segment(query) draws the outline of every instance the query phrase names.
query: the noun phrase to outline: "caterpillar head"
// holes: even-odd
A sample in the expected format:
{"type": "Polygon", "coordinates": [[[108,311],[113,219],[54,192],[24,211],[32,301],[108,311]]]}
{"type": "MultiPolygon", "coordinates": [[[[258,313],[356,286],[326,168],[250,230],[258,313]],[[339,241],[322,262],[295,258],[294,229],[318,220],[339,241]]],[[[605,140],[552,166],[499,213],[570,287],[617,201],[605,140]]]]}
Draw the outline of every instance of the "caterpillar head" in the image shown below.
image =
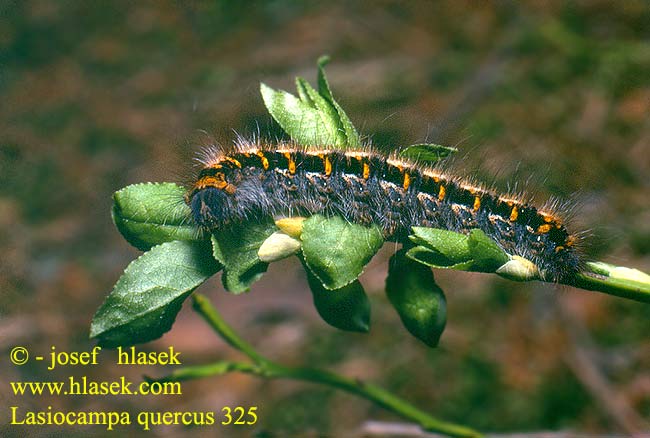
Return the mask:
{"type": "Polygon", "coordinates": [[[227,224],[232,217],[232,212],[234,208],[234,196],[236,189],[231,180],[236,176],[231,174],[230,169],[219,166],[203,168],[192,188],[185,194],[185,202],[190,206],[195,223],[200,226],[206,228],[216,228],[221,226],[227,224]]]}

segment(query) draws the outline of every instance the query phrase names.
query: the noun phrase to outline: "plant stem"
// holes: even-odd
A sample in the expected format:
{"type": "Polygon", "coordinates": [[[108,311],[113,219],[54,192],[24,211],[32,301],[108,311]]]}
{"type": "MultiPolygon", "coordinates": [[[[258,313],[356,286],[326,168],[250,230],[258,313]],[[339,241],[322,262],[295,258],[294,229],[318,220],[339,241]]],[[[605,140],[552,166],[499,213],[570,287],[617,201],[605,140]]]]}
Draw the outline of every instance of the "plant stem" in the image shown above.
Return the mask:
{"type": "Polygon", "coordinates": [[[650,303],[650,276],[640,271],[633,269],[615,266],[600,262],[589,262],[586,266],[585,270],[579,273],[572,279],[567,284],[583,289],[596,291],[615,296],[626,298],[645,303],[650,303]]]}
{"type": "Polygon", "coordinates": [[[480,433],[464,426],[449,423],[436,419],[405,401],[377,386],[355,379],[351,379],[323,370],[299,367],[295,368],[287,367],[268,361],[262,364],[221,361],[212,364],[182,368],[157,381],[182,381],[224,374],[235,371],[267,378],[285,378],[322,384],[340,389],[371,401],[405,418],[418,424],[425,430],[456,437],[481,437],[480,433]]]}
{"type": "Polygon", "coordinates": [[[219,335],[230,345],[243,353],[256,363],[264,363],[268,361],[263,357],[249,344],[237,335],[234,331],[223,319],[211,303],[208,298],[200,294],[196,293],[192,295],[193,301],[193,308],[213,329],[219,335]]]}
{"type": "Polygon", "coordinates": [[[188,380],[223,374],[230,372],[240,372],[267,378],[285,378],[321,384],[339,389],[366,399],[408,420],[416,423],[425,430],[439,433],[455,437],[481,437],[481,433],[465,426],[445,422],[435,418],[404,400],[377,386],[357,379],[352,379],[324,370],[301,367],[287,367],[273,362],[257,353],[251,345],[241,339],[225,321],[205,296],[198,294],[193,294],[193,307],[226,342],[249,357],[254,363],[233,362],[221,361],[212,364],[182,368],[159,380],[170,381],[177,381],[188,380]]]}

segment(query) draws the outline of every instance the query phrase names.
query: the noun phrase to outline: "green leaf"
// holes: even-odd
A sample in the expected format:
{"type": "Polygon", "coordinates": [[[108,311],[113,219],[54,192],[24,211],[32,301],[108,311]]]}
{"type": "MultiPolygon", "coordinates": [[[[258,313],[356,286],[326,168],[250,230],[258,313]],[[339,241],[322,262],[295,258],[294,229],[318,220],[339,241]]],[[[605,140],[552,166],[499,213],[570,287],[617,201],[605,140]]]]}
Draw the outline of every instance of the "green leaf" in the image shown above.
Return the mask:
{"type": "Polygon", "coordinates": [[[345,146],[348,142],[341,124],[338,113],[332,104],[322,96],[303,78],[297,77],[296,82],[299,93],[307,96],[302,101],[318,111],[319,116],[324,124],[333,127],[332,132],[336,137],[325,144],[332,145],[345,146]]]}
{"type": "Polygon", "coordinates": [[[591,272],[614,279],[647,285],[650,284],[650,275],[637,269],[629,268],[610,264],[602,262],[587,262],[586,264],[591,272]]]}
{"type": "Polygon", "coordinates": [[[156,245],[166,242],[177,240],[201,240],[202,236],[197,227],[191,222],[191,211],[184,201],[185,189],[173,183],[146,183],[127,186],[113,195],[114,201],[112,212],[113,221],[120,232],[129,243],[139,249],[145,251],[156,245]]]}
{"type": "Polygon", "coordinates": [[[509,256],[494,240],[489,237],[480,229],[472,229],[469,235],[468,244],[471,255],[474,262],[474,266],[477,270],[485,272],[494,272],[510,260],[509,256]]]}
{"type": "Polygon", "coordinates": [[[346,113],[334,98],[329,85],[324,69],[325,65],[329,62],[330,58],[327,56],[322,56],[318,61],[318,88],[319,94],[325,98],[335,109],[338,115],[338,119],[346,137],[346,145],[352,147],[358,147],[361,143],[358,133],[346,113]]]}
{"type": "Polygon", "coordinates": [[[471,270],[473,266],[473,261],[462,262],[456,263],[449,261],[449,259],[443,256],[438,252],[423,246],[416,246],[411,248],[406,252],[406,256],[411,259],[427,266],[440,269],[471,270]]]}
{"type": "Polygon", "coordinates": [[[193,241],[173,241],[156,246],[131,263],[126,269],[105,301],[96,313],[91,324],[90,337],[98,339],[100,345],[108,347],[125,346],[149,341],[158,338],[170,329],[183,302],[193,290],[220,269],[220,265],[212,257],[209,243],[193,241]]]}
{"type": "Polygon", "coordinates": [[[388,298],[398,313],[406,329],[414,336],[431,347],[436,347],[446,324],[446,302],[443,292],[436,284],[431,269],[405,257],[405,251],[401,250],[392,256],[389,265],[389,272],[386,282],[386,291],[388,298]]]}
{"type": "Polygon", "coordinates": [[[603,292],[615,296],[623,297],[641,302],[650,303],[650,276],[642,271],[625,267],[617,266],[601,262],[587,262],[583,271],[576,274],[574,278],[570,279],[566,284],[571,284],[583,289],[603,292]]]}
{"type": "Polygon", "coordinates": [[[357,332],[368,332],[370,325],[370,303],[360,282],[356,280],[349,284],[339,289],[333,290],[328,290],[324,288],[319,280],[307,269],[306,270],[309,285],[313,295],[314,304],[319,314],[325,322],[336,328],[343,330],[357,332]]]}
{"type": "Polygon", "coordinates": [[[281,90],[275,90],[262,83],[260,89],[265,104],[270,114],[291,138],[303,145],[321,145],[345,147],[358,147],[360,143],[359,135],[345,112],[335,100],[330,89],[324,70],[324,66],[330,58],[321,57],[318,62],[318,92],[305,79],[296,77],[297,98],[291,94],[281,90]]]}
{"type": "Polygon", "coordinates": [[[419,245],[431,250],[430,261],[436,265],[444,267],[450,267],[457,264],[471,261],[472,255],[470,252],[468,241],[468,236],[464,234],[441,229],[421,227],[412,227],[414,234],[408,237],[414,244],[419,245]]]}
{"type": "Polygon", "coordinates": [[[402,157],[414,160],[420,162],[429,163],[433,164],[450,155],[457,152],[457,148],[438,145],[436,144],[414,144],[401,151],[399,155],[402,157]]]}
{"type": "Polygon", "coordinates": [[[291,94],[281,90],[275,90],[262,83],[260,89],[266,107],[271,115],[291,138],[302,145],[342,145],[337,121],[332,119],[330,115],[315,108],[309,103],[300,100],[291,94]]]}
{"type": "Polygon", "coordinates": [[[326,289],[332,290],[339,289],[353,282],[362,273],[365,266],[379,249],[383,243],[382,233],[378,227],[371,228],[349,223],[342,218],[337,216],[326,218],[316,214],[304,221],[302,234],[303,252],[306,264],[311,271],[321,282],[326,289]]]}
{"type": "Polygon", "coordinates": [[[495,272],[512,258],[498,246],[496,242],[479,229],[474,229],[470,231],[469,235],[435,228],[413,227],[413,234],[408,237],[416,246],[408,250],[406,257],[431,267],[464,270],[470,270],[484,272],[495,272]]]}
{"type": "Polygon", "coordinates": [[[236,294],[248,291],[251,284],[260,279],[269,264],[261,261],[258,256],[258,250],[264,241],[278,229],[272,220],[260,223],[249,222],[214,231],[212,236],[213,252],[214,258],[224,265],[224,271],[222,277],[222,282],[226,290],[236,294]]]}
{"type": "Polygon", "coordinates": [[[310,96],[310,92],[307,90],[312,88],[307,81],[297,76],[295,81],[299,99],[304,103],[314,109],[318,109],[316,105],[310,96]]]}

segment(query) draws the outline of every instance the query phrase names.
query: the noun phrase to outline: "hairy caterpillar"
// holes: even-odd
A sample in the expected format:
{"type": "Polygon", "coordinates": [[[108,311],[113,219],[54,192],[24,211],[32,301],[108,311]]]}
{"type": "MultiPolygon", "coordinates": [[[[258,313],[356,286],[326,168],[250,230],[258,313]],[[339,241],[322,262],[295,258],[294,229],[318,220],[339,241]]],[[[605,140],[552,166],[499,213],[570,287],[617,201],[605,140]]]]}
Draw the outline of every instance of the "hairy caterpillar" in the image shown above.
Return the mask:
{"type": "Polygon", "coordinates": [[[580,260],[576,247],[579,238],[567,230],[561,218],[549,209],[538,208],[513,196],[504,196],[442,172],[439,168],[425,165],[393,155],[388,156],[368,148],[342,150],[323,147],[255,143],[239,141],[232,149],[213,148],[206,151],[200,161],[201,169],[185,196],[186,203],[190,206],[195,224],[205,229],[215,229],[229,224],[271,216],[308,216],[314,214],[339,215],[352,222],[364,225],[377,224],[383,231],[385,238],[405,243],[413,226],[440,228],[461,233],[477,227],[494,239],[507,253],[529,259],[538,266],[545,279],[558,281],[579,270],[580,260]]]}

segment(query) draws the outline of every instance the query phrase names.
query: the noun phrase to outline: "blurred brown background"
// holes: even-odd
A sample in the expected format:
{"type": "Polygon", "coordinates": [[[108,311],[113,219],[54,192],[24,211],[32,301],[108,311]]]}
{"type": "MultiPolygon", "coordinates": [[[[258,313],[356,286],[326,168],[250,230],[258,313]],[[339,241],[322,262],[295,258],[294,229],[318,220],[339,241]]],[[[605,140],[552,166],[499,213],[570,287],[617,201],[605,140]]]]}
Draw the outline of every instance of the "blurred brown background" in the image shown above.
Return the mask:
{"type": "MultiPolygon", "coordinates": [[[[181,181],[185,163],[201,143],[230,141],[238,133],[275,136],[278,131],[265,111],[258,91],[259,81],[291,91],[296,74],[315,81],[315,60],[324,53],[333,56],[327,71],[335,94],[361,132],[385,148],[426,141],[459,146],[463,172],[504,189],[518,184],[541,201],[553,195],[577,203],[577,227],[592,230],[585,249],[589,257],[650,271],[650,7],[646,1],[500,2],[276,1],[254,2],[34,2],[3,1],[0,7],[0,248],[3,260],[0,270],[0,424],[7,424],[9,406],[33,409],[140,411],[219,410],[226,405],[258,406],[260,421],[253,429],[157,427],[147,436],[356,436],[366,420],[400,420],[367,402],[320,386],[236,375],[183,384],[183,397],[15,397],[7,381],[65,379],[71,374],[103,379],[165,374],[166,368],[117,368],[113,352],[103,352],[101,367],[45,370],[43,364],[11,365],[7,356],[13,345],[27,345],[33,354],[47,354],[50,350],[85,351],[95,345],[87,339],[91,317],[129,262],[139,254],[120,237],[110,220],[111,194],[128,184],[146,181],[181,181]]],[[[385,248],[370,264],[363,280],[373,305],[373,327],[367,336],[336,331],[321,321],[313,308],[305,280],[295,259],[276,263],[248,295],[227,296],[216,277],[202,287],[241,334],[271,358],[287,364],[320,366],[376,382],[437,416],[488,431],[576,430],[591,433],[628,433],[650,429],[650,306],[602,295],[540,283],[518,284],[480,274],[437,272],[436,277],[448,296],[448,325],[438,349],[429,349],[406,333],[382,291],[390,248],[385,248]]],[[[154,350],[174,345],[187,365],[238,357],[185,306],[170,334],[142,348],[154,350]]],[[[0,428],[2,436],[104,436],[103,428],[0,428]]],[[[137,425],[120,433],[137,434],[137,425]]]]}

